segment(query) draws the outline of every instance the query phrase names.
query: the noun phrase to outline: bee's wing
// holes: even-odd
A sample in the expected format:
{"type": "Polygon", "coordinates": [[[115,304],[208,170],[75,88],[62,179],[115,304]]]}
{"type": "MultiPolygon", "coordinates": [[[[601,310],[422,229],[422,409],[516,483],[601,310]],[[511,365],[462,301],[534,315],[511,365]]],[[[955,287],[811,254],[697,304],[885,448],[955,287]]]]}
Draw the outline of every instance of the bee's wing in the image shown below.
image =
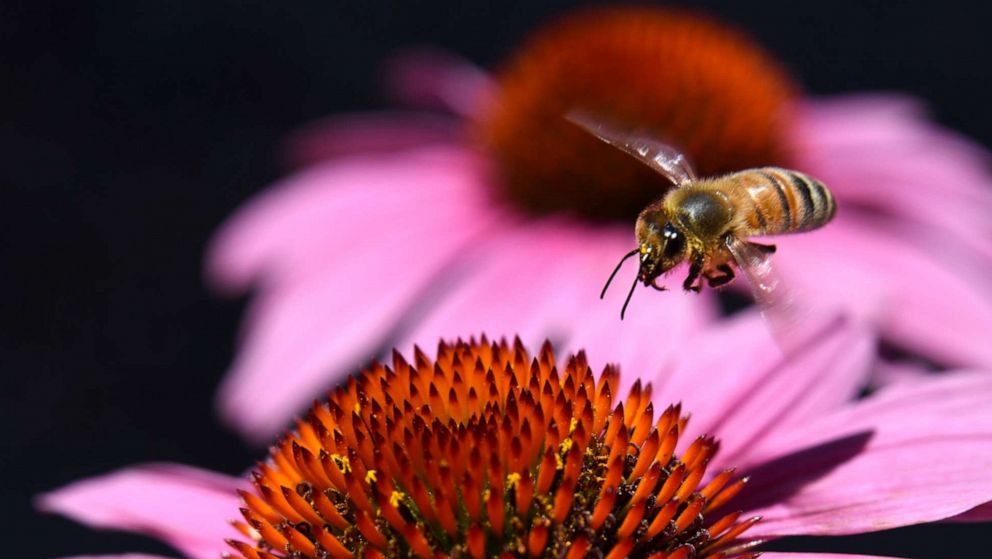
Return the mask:
{"type": "Polygon", "coordinates": [[[566,115],[567,119],[609,144],[631,155],[669,179],[678,187],[684,186],[696,180],[693,169],[683,154],[676,149],[657,140],[618,129],[587,113],[573,110],[566,115]]]}
{"type": "Polygon", "coordinates": [[[747,278],[757,303],[763,307],[771,305],[776,303],[779,288],[782,284],[772,265],[771,253],[743,239],[731,235],[727,242],[727,247],[740,269],[747,278]]]}
{"type": "Polygon", "coordinates": [[[787,286],[776,272],[772,263],[771,252],[764,248],[737,237],[730,236],[726,244],[739,269],[747,279],[756,303],[769,326],[774,339],[786,354],[807,338],[808,333],[802,329],[808,324],[809,312],[798,305],[787,286]]]}

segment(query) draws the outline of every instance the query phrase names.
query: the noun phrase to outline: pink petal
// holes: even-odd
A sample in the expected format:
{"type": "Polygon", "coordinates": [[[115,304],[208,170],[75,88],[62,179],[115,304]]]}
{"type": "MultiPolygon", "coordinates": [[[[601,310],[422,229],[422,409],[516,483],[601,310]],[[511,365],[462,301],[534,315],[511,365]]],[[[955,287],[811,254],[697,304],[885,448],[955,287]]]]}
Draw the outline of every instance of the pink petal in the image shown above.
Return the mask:
{"type": "Polygon", "coordinates": [[[297,131],[288,138],[284,149],[285,157],[292,167],[302,167],[325,160],[346,156],[357,155],[385,154],[433,145],[445,145],[461,139],[462,124],[450,117],[427,113],[392,111],[393,112],[353,113],[328,117],[308,125],[297,131]]]}
{"type": "Polygon", "coordinates": [[[130,468],[76,482],[40,496],[36,505],[42,511],[61,514],[93,527],[132,531],[149,535],[165,541],[189,557],[211,559],[230,549],[223,540],[241,536],[227,521],[238,517],[238,507],[242,506],[236,489],[248,486],[243,480],[185,466],[172,464],[149,464],[130,468]]]}
{"type": "Polygon", "coordinates": [[[526,344],[532,346],[559,330],[569,331],[571,324],[560,324],[557,309],[570,303],[572,282],[568,273],[578,264],[579,256],[575,250],[575,238],[564,228],[560,228],[549,222],[536,222],[504,231],[478,244],[459,261],[459,265],[472,271],[471,278],[454,289],[449,290],[428,309],[424,321],[417,325],[410,337],[410,341],[433,345],[440,338],[450,339],[484,333],[491,337],[519,335],[526,344]]]}
{"type": "Polygon", "coordinates": [[[496,87],[488,74],[468,61],[450,52],[428,47],[407,49],[394,55],[385,65],[383,75],[386,88],[398,102],[414,107],[443,109],[465,117],[477,116],[490,100],[496,87]]]}
{"type": "MultiPolygon", "coordinates": [[[[988,181],[987,168],[989,155],[983,148],[930,121],[923,106],[918,100],[903,96],[871,95],[853,95],[807,101],[800,109],[800,118],[794,130],[795,140],[800,144],[803,161],[812,164],[819,162],[818,170],[828,173],[835,172],[855,178],[847,169],[868,169],[881,167],[871,162],[879,155],[888,160],[893,156],[901,157],[904,163],[913,166],[927,161],[931,163],[949,160],[951,164],[938,166],[937,172],[964,172],[973,177],[986,177],[981,181],[966,181],[957,183],[929,185],[955,196],[970,196],[977,200],[989,200],[990,194],[980,185],[988,181]],[[873,157],[864,157],[867,152],[873,157]]],[[[875,196],[858,185],[865,182],[857,181],[853,183],[843,182],[831,187],[844,197],[875,196]]]]}
{"type": "Polygon", "coordinates": [[[746,460],[749,449],[760,440],[836,408],[855,396],[867,379],[874,348],[873,340],[864,330],[851,322],[837,319],[823,319],[811,331],[815,333],[797,346],[792,356],[786,358],[768,335],[768,327],[757,313],[751,312],[711,329],[685,346],[699,350],[679,352],[681,357],[671,371],[662,375],[656,383],[655,400],[681,400],[684,409],[693,415],[685,439],[687,444],[701,434],[717,435],[721,441],[721,450],[712,466],[714,470],[746,460]]]}
{"type": "Polygon", "coordinates": [[[615,242],[615,248],[605,249],[609,244],[607,239],[594,240],[595,244],[605,248],[596,255],[589,251],[588,271],[580,275],[586,279],[576,282],[575,302],[588,301],[580,307],[585,315],[576,323],[574,333],[566,339],[568,350],[575,351],[585,348],[591,367],[598,373],[608,363],[619,364],[621,373],[620,396],[625,396],[630,386],[638,379],[649,382],[656,377],[692,344],[693,340],[719,319],[712,294],[695,295],[681,292],[678,286],[671,292],[660,293],[639,285],[623,320],[619,320],[619,313],[628,290],[628,284],[636,274],[633,261],[616,279],[602,302],[596,299],[601,288],[595,277],[606,278],[616,264],[617,260],[630,247],[629,232],[615,242]]]}
{"type": "Polygon", "coordinates": [[[390,220],[406,217],[412,220],[431,216],[437,203],[455,208],[465,203],[467,215],[484,206],[483,163],[466,149],[435,147],[391,156],[376,155],[356,156],[318,165],[278,183],[244,205],[222,226],[209,247],[206,264],[208,278],[221,289],[243,291],[256,282],[282,281],[285,276],[305,275],[314,270],[320,272],[339,261],[339,252],[367,250],[369,236],[379,232],[400,234],[390,220]]]}
{"type": "Polygon", "coordinates": [[[884,339],[938,362],[956,366],[992,366],[992,346],[981,333],[992,333],[992,290],[983,288],[976,269],[951,270],[906,240],[880,232],[866,224],[841,215],[823,230],[801,235],[774,238],[779,249],[775,256],[775,265],[798,297],[807,304],[827,309],[843,309],[877,328],[884,339]]]}
{"type": "Polygon", "coordinates": [[[220,391],[219,400],[224,417],[254,441],[267,441],[283,428],[288,419],[342,375],[356,370],[374,356],[392,329],[443,281],[452,281],[469,272],[454,265],[494,228],[500,218],[487,202],[480,168],[466,151],[441,150],[331,164],[300,176],[254,202],[223,231],[212,256],[215,271],[232,285],[261,278],[263,290],[252,303],[241,349],[220,391]]]}
{"type": "Polygon", "coordinates": [[[141,554],[126,553],[128,554],[106,555],[95,555],[77,556],[65,557],[61,559],[171,559],[167,557],[141,554]]]}
{"type": "Polygon", "coordinates": [[[955,516],[949,519],[950,521],[959,522],[987,522],[992,521],[992,502],[990,502],[980,505],[961,514],[955,516]]]}
{"type": "Polygon", "coordinates": [[[909,363],[896,363],[880,360],[873,369],[871,385],[875,387],[883,387],[893,384],[926,381],[933,378],[936,373],[932,370],[919,364],[909,363]]]}
{"type": "Polygon", "coordinates": [[[520,225],[480,243],[459,264],[473,270],[471,279],[445,292],[444,298],[436,301],[400,347],[416,343],[432,348],[439,338],[451,339],[484,333],[493,338],[518,336],[531,347],[537,347],[546,339],[553,340],[560,355],[586,348],[592,366],[598,371],[608,362],[619,362],[629,384],[637,375],[654,375],[691,334],[713,319],[715,314],[710,300],[680,293],[660,293],[640,288],[625,320],[621,321],[619,315],[627,283],[636,272],[629,267],[621,285],[615,286],[605,301],[598,300],[601,286],[618,260],[633,244],[628,228],[591,228],[572,222],[547,219],[520,225]],[[659,320],[665,324],[665,334],[658,334],[659,320]]]}
{"type": "Polygon", "coordinates": [[[844,554],[822,553],[783,552],[762,552],[760,557],[768,559],[898,559],[890,557],[844,554]]]}
{"type": "Polygon", "coordinates": [[[976,256],[992,264],[992,222],[987,217],[992,211],[992,176],[989,172],[989,154],[977,146],[927,121],[918,104],[904,98],[857,97],[807,103],[801,112],[797,141],[807,145],[798,167],[824,181],[837,196],[842,214],[867,210],[875,223],[894,218],[902,220],[907,232],[918,238],[930,237],[938,249],[934,254],[940,258],[955,256],[960,266],[971,264],[976,256]]]}
{"type": "Polygon", "coordinates": [[[871,397],[810,424],[787,431],[780,430],[752,450],[752,456],[766,456],[763,466],[749,468],[753,477],[739,504],[751,513],[765,518],[748,533],[753,536],[838,535],[880,530],[950,518],[992,501],[992,408],[992,378],[985,374],[957,373],[928,382],[892,386],[871,397]]]}

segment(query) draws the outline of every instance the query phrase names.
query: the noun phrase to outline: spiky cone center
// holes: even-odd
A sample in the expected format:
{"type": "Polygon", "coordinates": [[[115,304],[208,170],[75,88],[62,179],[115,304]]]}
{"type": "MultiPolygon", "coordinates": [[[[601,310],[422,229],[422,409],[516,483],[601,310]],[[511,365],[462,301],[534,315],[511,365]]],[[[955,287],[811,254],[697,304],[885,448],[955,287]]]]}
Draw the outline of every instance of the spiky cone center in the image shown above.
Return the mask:
{"type": "Polygon", "coordinates": [[[412,364],[394,351],[391,366],[376,364],[334,391],[272,449],[269,459],[253,472],[254,492],[242,492],[244,521],[234,523],[249,540],[228,542],[245,558],[301,557],[342,558],[528,557],[557,558],[606,557],[697,558],[747,555],[741,535],[757,519],[739,520],[739,511],[710,518],[709,512],[721,508],[745,485],[730,469],[706,478],[706,467],[719,446],[711,436],[698,438],[678,457],[675,448],[688,420],[678,405],[669,406],[655,419],[650,385],[634,384],[625,402],[616,402],[619,372],[609,366],[595,379],[583,352],[568,358],[560,369],[548,343],[533,360],[520,343],[492,343],[482,340],[440,345],[434,362],[417,348],[412,364]]]}
{"type": "Polygon", "coordinates": [[[700,176],[713,176],[747,168],[789,164],[788,107],[796,89],[781,67],[742,32],[697,14],[666,7],[629,6],[582,9],[537,31],[499,73],[499,89],[494,101],[477,123],[478,138],[496,161],[503,195],[516,206],[537,213],[569,211],[591,219],[632,221],[640,211],[672,185],[622,152],[601,143],[563,118],[573,108],[602,118],[609,124],[659,139],[684,152],[700,176]]]}

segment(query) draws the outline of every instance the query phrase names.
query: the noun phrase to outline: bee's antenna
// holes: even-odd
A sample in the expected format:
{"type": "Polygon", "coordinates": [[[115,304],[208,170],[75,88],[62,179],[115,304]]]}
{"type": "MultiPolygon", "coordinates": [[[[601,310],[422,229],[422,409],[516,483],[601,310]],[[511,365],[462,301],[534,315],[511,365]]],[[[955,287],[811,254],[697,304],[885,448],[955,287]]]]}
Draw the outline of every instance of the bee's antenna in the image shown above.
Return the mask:
{"type": "Polygon", "coordinates": [[[624,318],[625,312],[631,299],[635,289],[639,281],[639,277],[635,277],[627,296],[623,306],[621,310],[621,320],[625,319],[624,318]]]}
{"type": "Polygon", "coordinates": [[[612,281],[623,265],[625,261],[639,252],[639,249],[635,248],[635,249],[628,253],[623,257],[609,277],[609,278],[601,292],[600,298],[603,299],[608,288],[612,281]]]}

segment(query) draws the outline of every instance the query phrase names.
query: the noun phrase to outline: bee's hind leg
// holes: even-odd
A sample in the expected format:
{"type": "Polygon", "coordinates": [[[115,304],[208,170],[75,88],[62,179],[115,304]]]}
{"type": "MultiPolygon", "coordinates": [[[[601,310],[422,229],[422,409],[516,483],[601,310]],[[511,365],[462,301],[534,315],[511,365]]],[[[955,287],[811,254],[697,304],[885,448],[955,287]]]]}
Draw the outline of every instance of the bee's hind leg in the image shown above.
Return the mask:
{"type": "Polygon", "coordinates": [[[776,252],[776,245],[767,245],[753,242],[749,241],[748,244],[766,254],[772,254],[776,252]]]}
{"type": "Polygon", "coordinates": [[[718,265],[717,270],[723,274],[721,275],[716,275],[711,272],[704,273],[704,275],[708,281],[708,285],[713,288],[727,284],[735,278],[735,274],[732,268],[726,263],[718,265]]]}

